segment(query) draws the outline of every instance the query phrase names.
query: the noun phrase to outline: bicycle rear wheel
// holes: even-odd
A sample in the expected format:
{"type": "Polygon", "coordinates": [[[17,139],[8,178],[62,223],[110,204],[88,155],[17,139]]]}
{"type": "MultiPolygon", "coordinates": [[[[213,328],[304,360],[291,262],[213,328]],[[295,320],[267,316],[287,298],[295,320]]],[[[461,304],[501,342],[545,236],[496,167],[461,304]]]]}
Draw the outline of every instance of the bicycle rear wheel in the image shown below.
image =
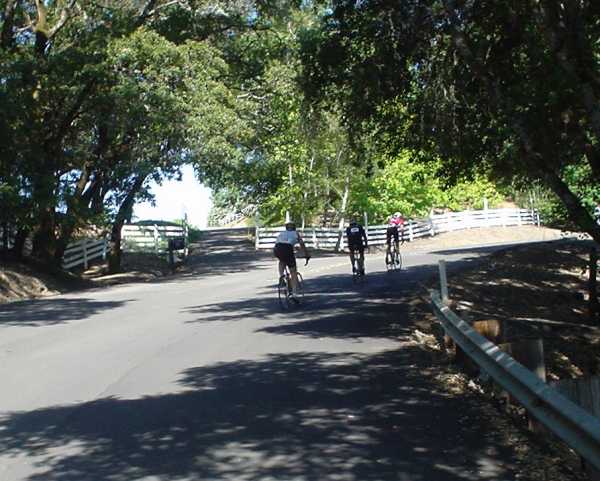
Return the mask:
{"type": "Polygon", "coordinates": [[[283,280],[279,282],[278,287],[278,299],[280,304],[282,308],[287,309],[290,307],[290,300],[288,282],[289,284],[289,278],[286,276],[283,280]]]}
{"type": "Polygon", "coordinates": [[[398,266],[397,265],[396,261],[397,257],[397,253],[394,247],[393,246],[389,255],[386,254],[386,267],[388,272],[391,272],[396,270],[398,266]]]}

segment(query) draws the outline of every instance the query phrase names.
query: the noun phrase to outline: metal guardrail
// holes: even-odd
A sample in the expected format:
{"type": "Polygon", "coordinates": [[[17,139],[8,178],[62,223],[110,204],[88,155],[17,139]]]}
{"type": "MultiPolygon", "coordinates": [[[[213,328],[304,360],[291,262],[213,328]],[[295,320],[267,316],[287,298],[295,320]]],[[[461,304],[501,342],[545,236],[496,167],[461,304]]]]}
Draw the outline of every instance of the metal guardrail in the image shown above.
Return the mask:
{"type": "Polygon", "coordinates": [[[475,331],[469,324],[454,313],[442,300],[437,291],[431,291],[432,306],[445,331],[461,348],[469,356],[487,373],[526,408],[529,413],[565,442],[581,456],[598,469],[600,469],[600,420],[560,394],[503,351],[496,345],[475,331]]]}

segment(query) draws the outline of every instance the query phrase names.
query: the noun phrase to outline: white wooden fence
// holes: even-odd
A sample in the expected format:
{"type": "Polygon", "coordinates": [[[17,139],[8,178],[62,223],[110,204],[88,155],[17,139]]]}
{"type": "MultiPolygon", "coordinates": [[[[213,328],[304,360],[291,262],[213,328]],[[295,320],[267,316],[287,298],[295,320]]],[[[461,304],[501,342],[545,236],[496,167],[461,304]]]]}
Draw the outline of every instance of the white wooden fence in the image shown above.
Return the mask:
{"type": "MultiPolygon", "coordinates": [[[[463,229],[500,226],[540,225],[540,218],[538,212],[525,209],[484,209],[486,210],[454,212],[433,215],[425,219],[410,220],[405,224],[404,233],[404,239],[408,241],[441,233],[463,229]]],[[[347,246],[345,233],[336,228],[315,228],[298,229],[308,247],[325,250],[345,250],[347,246]]],[[[262,228],[256,228],[256,249],[268,249],[274,247],[278,233],[285,229],[282,227],[262,228]]],[[[376,225],[366,227],[367,236],[370,246],[385,245],[387,225],[376,225]]]]}
{"type": "Polygon", "coordinates": [[[77,266],[82,265],[87,269],[90,261],[94,259],[101,258],[105,260],[109,249],[108,241],[105,239],[82,239],[82,240],[68,244],[63,257],[62,267],[65,269],[70,269],[77,266]]]}
{"type": "Polygon", "coordinates": [[[5,249],[9,249],[13,247],[15,231],[12,226],[6,226],[0,225],[0,251],[5,249]],[[5,230],[6,227],[6,232],[5,230]]]}
{"type": "MultiPolygon", "coordinates": [[[[187,229],[179,226],[161,226],[153,225],[147,226],[125,225],[122,230],[122,247],[125,252],[150,252],[161,254],[168,252],[168,238],[183,237],[187,239],[187,229]]],[[[82,265],[87,269],[90,261],[99,258],[105,260],[110,248],[107,239],[83,239],[76,242],[70,243],[65,251],[62,264],[63,269],[69,269],[82,265]]]]}
{"type": "Polygon", "coordinates": [[[122,229],[122,247],[125,252],[152,252],[158,254],[162,254],[168,252],[168,244],[169,238],[185,237],[185,244],[184,255],[187,255],[188,231],[187,227],[171,225],[124,225],[122,229]]]}

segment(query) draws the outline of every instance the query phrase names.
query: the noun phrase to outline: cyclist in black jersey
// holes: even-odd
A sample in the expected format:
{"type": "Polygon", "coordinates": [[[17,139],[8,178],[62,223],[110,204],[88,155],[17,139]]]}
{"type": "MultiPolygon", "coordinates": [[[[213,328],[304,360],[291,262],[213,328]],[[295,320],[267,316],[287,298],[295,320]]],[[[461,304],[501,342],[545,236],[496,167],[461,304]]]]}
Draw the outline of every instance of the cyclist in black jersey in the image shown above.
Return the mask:
{"type": "Polygon", "coordinates": [[[350,258],[352,265],[353,272],[358,272],[362,275],[365,275],[364,262],[364,252],[365,248],[368,248],[368,240],[363,226],[353,219],[346,230],[347,239],[350,258]],[[358,269],[356,265],[355,252],[359,252],[358,265],[358,269]]]}

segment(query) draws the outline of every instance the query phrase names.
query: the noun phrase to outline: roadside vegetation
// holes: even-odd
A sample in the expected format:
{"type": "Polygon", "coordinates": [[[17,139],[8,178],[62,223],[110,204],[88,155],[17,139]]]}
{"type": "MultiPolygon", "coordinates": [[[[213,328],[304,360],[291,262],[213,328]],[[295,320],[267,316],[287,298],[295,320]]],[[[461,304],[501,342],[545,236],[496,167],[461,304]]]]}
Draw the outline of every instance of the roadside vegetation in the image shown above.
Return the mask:
{"type": "Polygon", "coordinates": [[[545,221],[582,230],[600,241],[600,229],[591,215],[600,195],[599,33],[600,11],[597,2],[583,1],[568,7],[548,2],[495,2],[489,5],[435,0],[387,3],[364,1],[293,1],[147,0],[65,1],[1,0],[0,11],[0,222],[5,256],[9,232],[15,237],[10,256],[19,258],[30,241],[33,258],[57,268],[68,242],[93,228],[111,234],[110,271],[121,269],[121,226],[131,218],[134,203],[150,199],[149,182],[178,178],[182,164],[194,164],[198,178],[214,190],[215,206],[212,219],[253,205],[259,223],[279,223],[288,212],[301,223],[337,223],[354,214],[366,212],[372,222],[382,222],[389,213],[397,210],[410,217],[424,216],[433,209],[478,208],[486,197],[491,208],[508,197],[523,207],[540,209],[545,221]]]}

